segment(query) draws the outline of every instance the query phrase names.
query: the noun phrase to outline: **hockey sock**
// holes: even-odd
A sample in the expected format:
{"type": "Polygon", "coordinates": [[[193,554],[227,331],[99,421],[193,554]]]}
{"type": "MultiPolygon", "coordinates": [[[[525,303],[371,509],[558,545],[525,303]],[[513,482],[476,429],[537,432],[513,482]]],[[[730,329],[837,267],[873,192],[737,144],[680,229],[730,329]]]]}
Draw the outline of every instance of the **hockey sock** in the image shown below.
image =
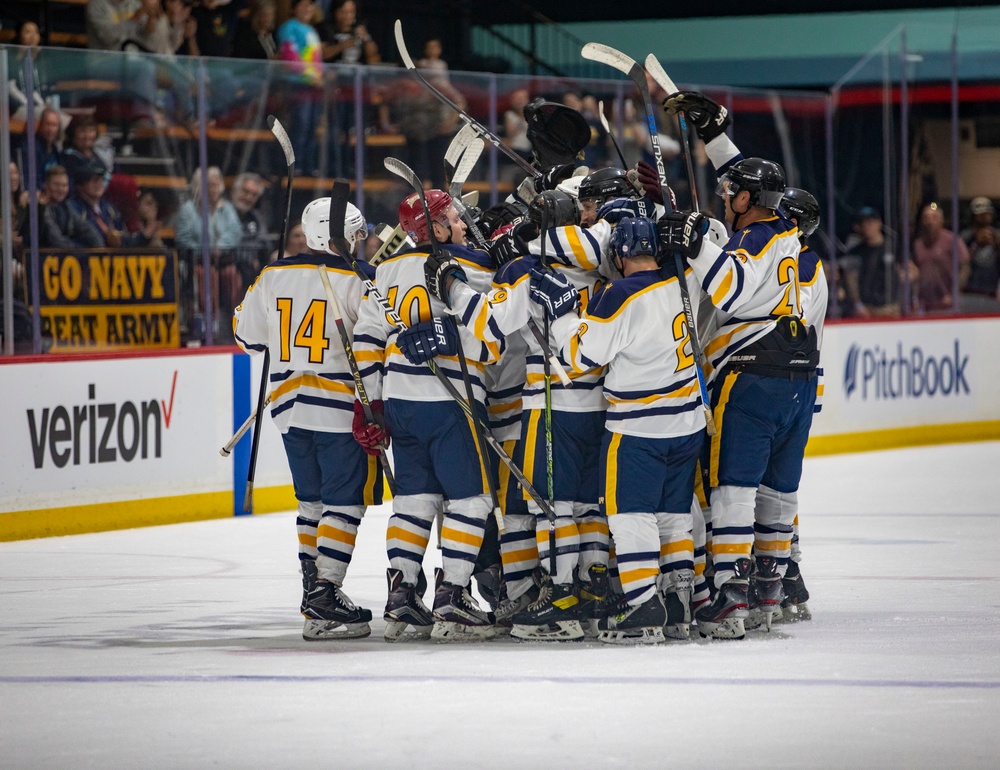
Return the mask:
{"type": "Polygon", "coordinates": [[[797,492],[783,493],[761,484],[757,491],[755,511],[754,540],[754,553],[759,556],[772,556],[776,559],[779,575],[784,576],[792,548],[793,526],[797,516],[797,492]]]}
{"type": "Polygon", "coordinates": [[[583,579],[587,576],[590,566],[597,564],[606,566],[608,562],[609,532],[606,518],[595,505],[574,503],[574,517],[577,522],[580,538],[578,566],[578,573],[583,579]]]}
{"type": "Polygon", "coordinates": [[[321,502],[306,502],[298,501],[298,514],[296,520],[296,526],[298,538],[298,548],[300,560],[306,560],[315,561],[317,557],[317,529],[322,513],[323,507],[321,502]]]}
{"type": "Polygon", "coordinates": [[[521,515],[507,514],[505,518],[506,533],[502,535],[500,544],[503,564],[503,575],[507,588],[507,598],[516,599],[528,591],[533,584],[532,573],[539,564],[538,551],[535,539],[535,517],[531,515],[521,515]]]}
{"type": "Polygon", "coordinates": [[[354,551],[358,528],[365,511],[365,506],[329,506],[324,508],[317,532],[317,565],[320,578],[337,584],[342,585],[354,551]]]}
{"type": "Polygon", "coordinates": [[[653,513],[638,513],[620,512],[608,518],[609,527],[616,544],[616,556],[622,589],[628,603],[633,606],[641,605],[651,597],[656,589],[656,583],[658,575],[659,541],[656,518],[653,513]]]}
{"type": "Polygon", "coordinates": [[[415,585],[421,570],[422,560],[430,538],[433,521],[442,504],[442,499],[440,495],[423,494],[421,495],[400,495],[393,498],[393,513],[389,519],[386,534],[387,553],[391,567],[400,570],[403,574],[403,582],[415,585]]]}
{"type": "Polygon", "coordinates": [[[715,573],[714,581],[716,586],[720,587],[735,575],[734,564],[737,559],[751,557],[751,550],[754,540],[754,502],[756,489],[749,487],[743,487],[725,485],[713,489],[711,495],[711,512],[712,534],[710,553],[712,557],[715,573]]]}
{"type": "Polygon", "coordinates": [[[694,560],[694,583],[692,591],[692,604],[698,604],[709,599],[710,591],[705,575],[707,565],[706,552],[706,541],[707,537],[705,512],[696,496],[693,500],[692,509],[692,535],[694,548],[693,552],[694,560]]]}
{"type": "Polygon", "coordinates": [[[491,500],[487,494],[473,497],[453,500],[446,503],[441,535],[444,581],[453,585],[464,586],[469,584],[477,557],[483,542],[486,520],[491,510],[491,500]]]}
{"type": "MultiPolygon", "coordinates": [[[[572,514],[572,504],[564,501],[555,501],[556,563],[556,574],[551,576],[554,582],[561,585],[571,584],[578,561],[580,548],[580,533],[572,514]]],[[[549,570],[550,530],[551,526],[548,518],[539,511],[536,515],[536,541],[540,563],[544,569],[549,570]]],[[[529,507],[534,507],[534,503],[529,503],[529,507]]]]}

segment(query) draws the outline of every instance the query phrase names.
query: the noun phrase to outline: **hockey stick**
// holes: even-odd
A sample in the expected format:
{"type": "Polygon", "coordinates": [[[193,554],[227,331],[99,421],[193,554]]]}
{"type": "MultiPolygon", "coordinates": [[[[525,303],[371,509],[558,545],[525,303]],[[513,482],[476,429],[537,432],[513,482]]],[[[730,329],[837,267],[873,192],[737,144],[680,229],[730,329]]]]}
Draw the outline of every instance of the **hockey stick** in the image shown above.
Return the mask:
{"type": "MultiPolygon", "coordinates": [[[[224,457],[229,457],[233,449],[256,421],[257,414],[254,410],[247,418],[241,426],[226,444],[220,450],[220,455],[224,457]]],[[[271,399],[270,394],[268,394],[265,400],[265,407],[269,404],[271,399]]]]}
{"type": "Polygon", "coordinates": [[[623,153],[614,133],[612,131],[604,111],[604,101],[598,101],[598,114],[602,125],[611,138],[612,141],[621,163],[623,169],[628,169],[629,167],[624,157],[623,153]]]}
{"type": "Polygon", "coordinates": [[[479,136],[488,141],[501,152],[506,155],[533,178],[541,177],[541,172],[533,167],[530,163],[504,144],[494,133],[481,124],[428,81],[424,77],[415,66],[413,60],[406,47],[402,32],[401,20],[397,19],[394,26],[396,43],[405,67],[414,74],[427,89],[441,102],[455,111],[463,121],[473,129],[479,136]]]}
{"type": "MultiPolygon", "coordinates": [[[[262,372],[255,415],[256,426],[253,432],[251,451],[243,510],[248,513],[252,510],[254,480],[267,391],[270,357],[268,347],[264,352],[262,372]]],[[[287,163],[287,183],[285,193],[285,210],[280,234],[279,251],[284,249],[286,235],[290,213],[295,158],[294,151],[287,133],[279,121],[272,115],[268,115],[267,121],[270,129],[281,147],[287,163]]]]}
{"type": "MultiPolygon", "coordinates": [[[[365,420],[369,423],[377,423],[360,372],[353,350],[351,338],[343,321],[343,313],[324,265],[316,265],[329,303],[333,311],[335,322],[355,385],[357,397],[361,404],[365,420]]],[[[344,228],[346,205],[350,190],[349,182],[338,179],[334,181],[328,223],[330,240],[345,254],[352,253],[347,247],[344,228]]],[[[378,457],[391,493],[395,496],[395,480],[384,446],[379,446],[378,457]]]]}
{"type": "MultiPolygon", "coordinates": [[[[670,208],[670,193],[661,151],[655,113],[646,77],[646,70],[627,55],[611,47],[595,43],[587,43],[582,50],[582,56],[587,59],[604,63],[628,75],[638,89],[643,100],[649,134],[665,208],[670,208]]],[[[682,299],[683,309],[691,343],[696,377],[699,385],[699,392],[705,416],[707,433],[711,436],[716,435],[716,427],[710,407],[705,376],[699,362],[702,358],[702,349],[697,336],[691,299],[685,276],[686,272],[680,253],[675,251],[673,255],[682,299]]]]}
{"type": "MultiPolygon", "coordinates": [[[[688,133],[685,111],[681,110],[677,112],[682,147],[686,163],[686,168],[693,205],[695,211],[700,211],[700,207],[688,133]]],[[[649,54],[645,61],[646,70],[657,84],[669,95],[678,92],[676,86],[654,54],[649,54]]]]}
{"type": "Polygon", "coordinates": [[[371,266],[376,266],[384,259],[392,255],[406,245],[411,247],[414,245],[400,225],[393,228],[384,223],[379,223],[373,229],[374,233],[383,243],[368,262],[371,266]]]}
{"type": "MultiPolygon", "coordinates": [[[[425,215],[432,254],[441,254],[442,250],[433,231],[433,222],[426,199],[422,182],[405,163],[391,157],[385,159],[384,164],[389,171],[406,180],[417,194],[425,215]]],[[[475,411],[475,399],[462,342],[456,328],[457,353],[467,402],[471,412],[475,411]]],[[[479,459],[488,481],[489,477],[488,459],[485,448],[486,441],[479,420],[472,419],[473,434],[479,459]]],[[[506,534],[497,491],[493,483],[489,483],[492,508],[500,534],[506,534]]]]}
{"type": "MultiPolygon", "coordinates": [[[[547,491],[549,504],[555,511],[552,425],[552,405],[551,382],[552,374],[550,360],[546,355],[543,359],[544,402],[544,427],[547,491]]],[[[556,541],[556,533],[555,518],[550,520],[549,537],[549,575],[554,581],[557,574],[556,541]]],[[[550,269],[546,253],[546,219],[547,209],[543,203],[539,226],[541,235],[540,262],[544,270],[550,269]]],[[[548,312],[543,312],[543,338],[547,342],[550,332],[550,321],[548,312]]]]}
{"type": "Polygon", "coordinates": [[[475,131],[467,124],[463,123],[462,127],[451,140],[444,156],[444,163],[445,177],[450,180],[453,180],[459,162],[472,142],[477,140],[481,141],[475,131]]]}

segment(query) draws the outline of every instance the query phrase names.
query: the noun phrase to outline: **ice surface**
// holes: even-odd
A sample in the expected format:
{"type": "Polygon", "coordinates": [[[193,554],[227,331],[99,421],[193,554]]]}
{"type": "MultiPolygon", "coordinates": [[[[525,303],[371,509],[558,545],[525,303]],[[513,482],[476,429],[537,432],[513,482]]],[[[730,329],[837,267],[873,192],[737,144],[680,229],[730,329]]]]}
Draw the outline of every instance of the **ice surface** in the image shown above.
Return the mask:
{"type": "Polygon", "coordinates": [[[1000,441],[809,459],[800,492],[805,574],[814,620],[752,634],[745,642],[674,642],[654,648],[616,648],[593,644],[388,645],[381,640],[387,508],[368,512],[345,588],[354,600],[376,611],[372,638],[350,642],[302,642],[294,522],[292,513],[0,544],[0,768],[558,768],[735,767],[921,768],[1000,767],[1000,502],[1000,441]]]}

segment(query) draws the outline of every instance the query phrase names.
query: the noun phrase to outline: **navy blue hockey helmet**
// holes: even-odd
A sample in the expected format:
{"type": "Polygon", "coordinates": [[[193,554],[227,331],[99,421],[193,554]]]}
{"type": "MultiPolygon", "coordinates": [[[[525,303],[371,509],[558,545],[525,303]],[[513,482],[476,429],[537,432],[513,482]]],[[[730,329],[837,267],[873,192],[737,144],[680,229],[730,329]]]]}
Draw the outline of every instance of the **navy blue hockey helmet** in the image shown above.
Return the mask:
{"type": "Polygon", "coordinates": [[[645,256],[657,257],[659,249],[655,222],[643,217],[626,217],[619,221],[612,232],[610,243],[613,253],[620,258],[629,258],[645,256]]]}

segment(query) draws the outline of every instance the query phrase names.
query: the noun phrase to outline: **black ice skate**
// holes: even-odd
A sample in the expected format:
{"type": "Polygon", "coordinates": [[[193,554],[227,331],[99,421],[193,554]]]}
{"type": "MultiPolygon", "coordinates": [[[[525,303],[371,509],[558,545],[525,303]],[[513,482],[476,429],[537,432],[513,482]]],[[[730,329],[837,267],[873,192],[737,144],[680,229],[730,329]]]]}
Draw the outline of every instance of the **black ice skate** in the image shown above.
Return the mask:
{"type": "Polygon", "coordinates": [[[533,583],[524,594],[512,599],[507,596],[507,583],[503,582],[501,586],[498,605],[494,614],[494,629],[497,636],[510,635],[512,628],[512,618],[527,608],[538,596],[538,587],[533,583]]]}
{"type": "Polygon", "coordinates": [[[660,593],[655,591],[652,597],[640,605],[618,604],[615,613],[598,621],[599,641],[610,644],[652,644],[664,642],[664,625],[668,617],[660,593]]]}
{"type": "Polygon", "coordinates": [[[782,580],[782,584],[785,596],[781,603],[785,621],[811,620],[811,613],[808,607],[809,593],[805,585],[797,562],[789,561],[786,573],[782,580]]]}
{"type": "Polygon", "coordinates": [[[691,611],[690,606],[690,589],[678,588],[671,588],[662,596],[666,611],[666,621],[664,625],[664,635],[671,639],[686,640],[690,638],[691,611]]]}
{"type": "Polygon", "coordinates": [[[539,589],[538,598],[512,617],[511,637],[526,640],[553,641],[570,641],[583,639],[584,635],[579,616],[580,602],[571,585],[554,584],[547,576],[539,589]]]}
{"type": "Polygon", "coordinates": [[[776,559],[771,556],[757,556],[748,594],[749,615],[745,621],[745,628],[751,630],[762,627],[769,632],[773,622],[781,619],[781,601],[783,597],[782,584],[776,559]]]}
{"type": "Polygon", "coordinates": [[[318,577],[317,567],[315,561],[311,560],[300,560],[300,566],[302,578],[303,593],[300,608],[300,612],[304,613],[307,606],[309,592],[315,587],[318,577]]]}
{"type": "Polygon", "coordinates": [[[496,611],[499,605],[502,578],[501,575],[501,566],[498,564],[493,564],[480,571],[473,574],[480,595],[489,605],[491,611],[496,611]]]}
{"type": "Polygon", "coordinates": [[[308,641],[319,641],[368,637],[371,633],[369,622],[373,616],[370,610],[355,606],[337,584],[319,579],[308,595],[306,606],[302,613],[306,618],[303,630],[303,638],[308,641]]]}
{"type": "Polygon", "coordinates": [[[403,583],[403,574],[399,569],[387,568],[388,598],[383,617],[387,623],[383,638],[388,642],[408,641],[429,638],[434,622],[431,612],[423,602],[417,585],[403,583]]]}
{"type": "Polygon", "coordinates": [[[579,611],[580,622],[585,635],[590,638],[596,638],[599,632],[598,621],[609,614],[609,601],[611,601],[610,583],[607,565],[596,564],[590,566],[588,570],[589,583],[578,578],[575,582],[575,591],[580,603],[579,611]]]}
{"type": "Polygon", "coordinates": [[[479,607],[470,594],[467,587],[459,586],[444,582],[441,570],[436,569],[436,587],[433,614],[434,624],[431,633],[431,638],[440,642],[465,641],[481,641],[491,638],[494,634],[492,618],[479,607]]]}
{"type": "Polygon", "coordinates": [[[734,566],[735,575],[720,587],[711,602],[698,608],[694,615],[700,635],[705,638],[732,639],[743,639],[745,635],[744,621],[748,615],[748,594],[750,563],[748,558],[736,559],[734,566]]]}

